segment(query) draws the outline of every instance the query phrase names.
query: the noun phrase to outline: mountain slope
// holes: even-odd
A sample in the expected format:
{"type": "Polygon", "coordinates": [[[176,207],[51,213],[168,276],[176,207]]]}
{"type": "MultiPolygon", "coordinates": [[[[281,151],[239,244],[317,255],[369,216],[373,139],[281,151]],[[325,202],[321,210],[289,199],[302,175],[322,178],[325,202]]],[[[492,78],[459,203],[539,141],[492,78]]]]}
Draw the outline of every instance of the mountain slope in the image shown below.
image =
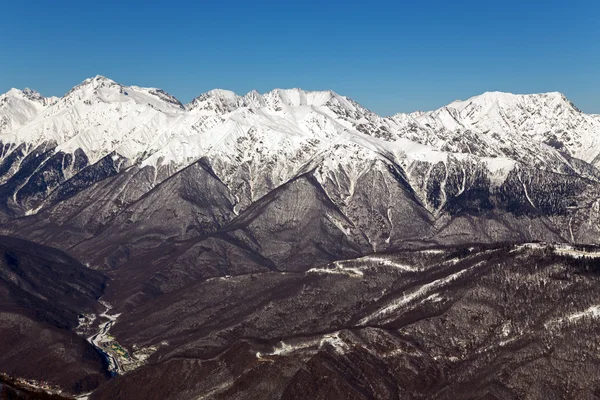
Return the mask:
{"type": "Polygon", "coordinates": [[[481,247],[474,246],[395,253],[341,261],[297,275],[276,272],[203,281],[134,310],[115,326],[116,333],[128,346],[157,344],[158,349],[148,365],[107,383],[92,395],[92,399],[136,398],[299,399],[307,398],[431,398],[436,399],[549,397],[553,398],[592,397],[600,381],[592,372],[600,361],[594,350],[594,328],[598,318],[598,275],[585,270],[585,262],[544,244],[519,246],[481,247]],[[180,377],[174,385],[164,384],[174,377],[180,377]]]}
{"type": "Polygon", "coordinates": [[[75,333],[84,315],[95,314],[99,308],[97,299],[102,295],[106,279],[101,273],[88,269],[63,252],[23,240],[1,236],[0,244],[0,372],[10,376],[45,381],[61,387],[69,393],[78,394],[91,391],[108,378],[104,358],[83,338],[75,333]]]}
{"type": "MultiPolygon", "coordinates": [[[[113,364],[122,361],[128,368],[113,368],[120,375],[92,394],[98,398],[296,398],[309,397],[392,398],[458,398],[469,391],[490,398],[524,397],[528,394],[571,397],[577,390],[563,382],[554,388],[534,371],[558,377],[572,373],[561,365],[588,342],[566,340],[565,331],[547,326],[592,308],[596,254],[586,247],[532,245],[489,247],[480,244],[506,242],[598,243],[600,234],[600,171],[596,166],[600,119],[580,112],[561,94],[519,95],[488,93],[432,111],[383,117],[334,92],[285,89],[242,95],[216,88],[185,105],[161,89],[125,86],[99,75],[81,83],[60,99],[46,99],[31,91],[10,91],[0,105],[5,122],[0,133],[0,232],[26,240],[19,251],[34,251],[39,243],[64,250],[100,274],[63,255],[58,258],[70,268],[63,274],[51,252],[34,260],[27,254],[0,264],[3,329],[6,362],[20,367],[10,373],[27,377],[30,364],[19,348],[38,354],[44,348],[74,343],[74,315],[109,309],[97,321],[113,364]],[[110,279],[99,304],[96,285],[104,274],[110,279]],[[556,370],[543,363],[549,356],[556,370]],[[462,340],[448,340],[445,331],[462,340]],[[542,302],[537,309],[527,299],[542,302]]],[[[69,370],[60,360],[41,371],[71,371],[77,380],[60,379],[63,388],[92,388],[105,378],[90,370],[99,356],[80,336],[68,354],[76,359],[91,349],[95,356],[69,370]]],[[[577,388],[586,394],[596,383],[587,380],[577,388]]],[[[580,366],[585,370],[596,362],[585,359],[580,366]]]]}
{"type": "Polygon", "coordinates": [[[352,100],[330,91],[308,92],[299,89],[275,90],[261,95],[254,91],[242,96],[219,89],[204,93],[186,106],[160,89],[124,86],[99,75],[81,83],[59,100],[45,101],[46,108],[26,124],[0,136],[7,149],[0,161],[0,206],[8,232],[17,233],[18,227],[31,226],[27,234],[57,244],[44,227],[51,222],[60,228],[67,222],[68,247],[95,236],[104,224],[154,188],[201,160],[229,194],[235,215],[241,213],[274,190],[311,171],[330,199],[368,242],[372,252],[404,244],[405,240],[442,240],[450,235],[459,239],[471,223],[490,225],[484,220],[503,221],[495,228],[506,232],[483,240],[507,239],[514,230],[520,238],[592,242],[599,238],[593,223],[586,224],[585,218],[595,218],[593,197],[597,191],[600,173],[593,165],[595,132],[600,132],[597,118],[581,113],[562,94],[516,95],[494,92],[450,104],[437,111],[381,118],[352,100]],[[44,212],[44,217],[9,223],[13,218],[44,212]],[[88,211],[81,214],[72,211],[83,207],[88,211]],[[573,198],[578,191],[584,193],[580,200],[573,198]],[[561,195],[547,204],[555,192],[561,195]],[[529,229],[533,217],[537,229],[529,229]],[[95,195],[108,200],[95,202],[95,195]],[[473,210],[484,217],[469,215],[473,210]]]}

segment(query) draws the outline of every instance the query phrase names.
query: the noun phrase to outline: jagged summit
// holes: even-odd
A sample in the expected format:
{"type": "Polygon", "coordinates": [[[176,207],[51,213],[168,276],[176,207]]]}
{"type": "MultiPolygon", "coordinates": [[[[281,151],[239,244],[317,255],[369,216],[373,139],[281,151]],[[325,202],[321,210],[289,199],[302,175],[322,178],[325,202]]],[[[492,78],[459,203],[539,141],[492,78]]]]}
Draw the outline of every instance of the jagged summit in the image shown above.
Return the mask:
{"type": "Polygon", "coordinates": [[[4,94],[0,94],[0,134],[7,133],[22,127],[44,112],[47,108],[57,102],[59,98],[53,97],[44,97],[39,92],[26,88],[23,90],[13,88],[4,94]]]}
{"type": "Polygon", "coordinates": [[[265,106],[266,106],[266,104],[263,96],[256,90],[251,90],[251,91],[247,93],[244,97],[244,102],[245,100],[246,105],[252,108],[261,108],[265,106]]]}
{"type": "Polygon", "coordinates": [[[146,102],[151,105],[160,107],[161,103],[166,103],[171,106],[174,106],[183,110],[184,106],[178,99],[161,89],[150,87],[129,86],[123,85],[111,79],[101,75],[98,75],[94,77],[86,79],[81,83],[70,90],[61,100],[70,103],[81,100],[91,102],[97,99],[103,102],[125,102],[131,100],[139,102],[146,102]],[[148,95],[152,96],[153,101],[148,101],[147,99],[139,98],[138,93],[145,97],[148,95]]]}
{"type": "Polygon", "coordinates": [[[233,111],[238,108],[245,105],[244,99],[232,91],[220,89],[213,89],[197,97],[184,107],[186,110],[190,111],[206,113],[227,113],[233,111]]]}
{"type": "Polygon", "coordinates": [[[35,101],[47,106],[57,101],[59,98],[54,96],[50,97],[45,97],[35,90],[28,88],[24,88],[23,90],[12,88],[4,94],[0,95],[0,101],[8,102],[10,98],[23,98],[31,101],[35,101]]]}
{"type": "Polygon", "coordinates": [[[539,143],[547,144],[571,155],[589,162],[594,162],[600,153],[600,142],[598,138],[600,127],[596,118],[583,113],[572,104],[564,94],[556,92],[533,94],[516,94],[501,92],[487,92],[467,99],[455,101],[434,111],[395,115],[390,119],[397,124],[395,129],[404,137],[442,149],[465,152],[473,152],[484,155],[507,156],[521,161],[528,160],[532,161],[537,157],[535,153],[544,152],[548,150],[539,143]]]}
{"type": "Polygon", "coordinates": [[[556,160],[553,170],[561,163],[554,150],[592,162],[600,156],[600,119],[580,112],[559,92],[519,95],[501,92],[487,92],[463,101],[456,101],[435,111],[396,115],[384,118],[368,110],[352,99],[329,90],[309,91],[298,88],[272,90],[262,94],[254,90],[241,96],[230,90],[214,89],[198,96],[185,106],[173,96],[160,89],[123,85],[100,74],[82,81],[59,100],[46,101],[36,92],[11,90],[6,96],[21,100],[22,106],[3,106],[2,133],[11,133],[5,140],[36,145],[48,141],[55,142],[62,151],[74,152],[80,147],[93,161],[113,152],[140,163],[154,154],[167,153],[163,159],[182,167],[188,162],[216,149],[222,154],[237,158],[236,151],[241,151],[246,159],[255,159],[254,152],[273,155],[301,151],[322,151],[333,142],[369,138],[382,141],[378,148],[393,147],[407,139],[438,151],[487,157],[506,157],[527,164],[534,163],[540,153],[545,161],[556,160]],[[288,146],[284,152],[279,146],[288,146]]]}
{"type": "Polygon", "coordinates": [[[43,101],[44,97],[38,92],[29,88],[25,88],[24,90],[23,88],[23,94],[27,97],[32,100],[43,101]]]}
{"type": "Polygon", "coordinates": [[[245,95],[241,96],[230,90],[216,89],[206,92],[192,100],[185,108],[191,111],[203,111],[230,112],[241,107],[260,108],[265,107],[269,107],[277,111],[281,110],[285,107],[296,107],[309,106],[320,107],[327,106],[332,100],[338,103],[352,104],[352,101],[330,90],[320,91],[307,91],[299,88],[285,89],[278,88],[262,94],[255,90],[250,91],[245,95]]]}
{"type": "Polygon", "coordinates": [[[19,89],[15,88],[11,88],[5,93],[1,95],[0,96],[2,96],[4,98],[11,96],[19,96],[23,95],[23,91],[19,89]]]}
{"type": "Polygon", "coordinates": [[[485,109],[495,105],[501,107],[519,106],[520,105],[525,106],[533,104],[539,106],[548,106],[561,104],[565,106],[569,106],[574,108],[573,104],[569,101],[565,95],[559,92],[554,92],[530,94],[516,94],[505,92],[494,91],[490,92],[486,92],[480,95],[474,96],[465,101],[457,100],[445,107],[462,110],[470,106],[477,106],[485,109]]]}
{"type": "Polygon", "coordinates": [[[291,89],[275,89],[263,95],[267,102],[271,105],[275,106],[279,105],[296,106],[324,106],[329,100],[338,95],[329,90],[325,91],[306,91],[299,88],[293,88],[291,89]]]}
{"type": "Polygon", "coordinates": [[[524,103],[563,103],[572,107],[578,111],[581,112],[563,93],[556,91],[550,92],[523,94],[516,94],[508,92],[498,91],[488,91],[481,94],[473,96],[465,100],[457,99],[446,105],[441,107],[437,110],[427,111],[420,110],[408,113],[396,113],[392,117],[409,115],[412,116],[418,116],[435,112],[445,108],[449,108],[461,110],[470,105],[477,105],[482,106],[496,104],[506,106],[524,103]]]}
{"type": "Polygon", "coordinates": [[[95,77],[91,77],[86,79],[79,84],[73,87],[65,96],[66,97],[70,93],[82,88],[89,87],[96,88],[100,87],[113,86],[111,85],[118,86],[122,86],[113,80],[101,75],[96,75],[95,77]]]}

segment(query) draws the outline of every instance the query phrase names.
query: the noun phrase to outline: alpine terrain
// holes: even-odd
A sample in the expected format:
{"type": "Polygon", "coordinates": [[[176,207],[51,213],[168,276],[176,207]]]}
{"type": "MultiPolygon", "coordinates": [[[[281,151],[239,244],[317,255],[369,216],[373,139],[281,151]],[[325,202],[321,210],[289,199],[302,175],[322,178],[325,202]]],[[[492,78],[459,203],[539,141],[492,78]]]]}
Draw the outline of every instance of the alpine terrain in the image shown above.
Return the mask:
{"type": "Polygon", "coordinates": [[[74,87],[61,98],[47,98],[29,88],[0,94],[0,325],[0,393],[19,398],[160,399],[502,399],[596,398],[600,396],[598,336],[600,325],[600,195],[600,117],[583,113],[561,93],[517,94],[490,92],[431,111],[381,117],[349,98],[330,91],[279,90],[241,95],[217,88],[184,104],[161,89],[122,85],[99,75],[74,87]]]}

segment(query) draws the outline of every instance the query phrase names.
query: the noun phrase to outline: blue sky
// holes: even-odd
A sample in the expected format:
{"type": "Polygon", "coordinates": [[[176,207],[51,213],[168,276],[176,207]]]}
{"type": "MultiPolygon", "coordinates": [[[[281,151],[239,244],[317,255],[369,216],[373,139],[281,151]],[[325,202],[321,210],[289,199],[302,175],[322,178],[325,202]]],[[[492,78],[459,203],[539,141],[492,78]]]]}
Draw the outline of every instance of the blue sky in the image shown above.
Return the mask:
{"type": "Polygon", "coordinates": [[[489,90],[523,93],[562,91],[583,111],[600,114],[600,2],[595,0],[499,1],[364,1],[359,3],[347,1],[172,1],[139,2],[135,1],[40,1],[4,2],[0,10],[3,31],[0,40],[0,93],[14,87],[31,87],[47,95],[61,95],[86,78],[100,74],[124,84],[161,87],[185,102],[212,88],[225,88],[242,94],[254,89],[264,92],[277,87],[299,87],[310,90],[330,89],[350,97],[379,114],[435,109],[456,99],[464,99],[489,90]]]}

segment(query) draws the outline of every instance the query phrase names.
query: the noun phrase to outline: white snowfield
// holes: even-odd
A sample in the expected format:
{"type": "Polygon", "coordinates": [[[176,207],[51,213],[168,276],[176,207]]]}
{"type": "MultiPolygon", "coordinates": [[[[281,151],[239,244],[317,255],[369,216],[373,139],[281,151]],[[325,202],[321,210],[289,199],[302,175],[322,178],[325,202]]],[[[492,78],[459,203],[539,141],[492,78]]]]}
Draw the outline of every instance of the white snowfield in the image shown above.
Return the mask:
{"type": "Polygon", "coordinates": [[[520,95],[498,92],[488,92],[465,101],[456,101],[436,111],[424,113],[400,114],[391,117],[403,127],[413,124],[419,128],[412,131],[426,135],[425,143],[438,147],[450,144],[458,135],[473,131],[488,147],[489,154],[502,155],[501,148],[508,146],[520,151],[526,151],[526,146],[537,143],[547,143],[554,147],[566,149],[575,157],[593,164],[600,152],[599,120],[596,116],[583,113],[574,106],[563,94],[556,92],[542,94],[520,95]]]}
{"type": "Polygon", "coordinates": [[[27,88],[22,91],[17,89],[12,89],[4,94],[0,95],[0,134],[10,132],[18,129],[32,120],[45,110],[49,106],[59,100],[55,97],[47,98],[43,97],[38,93],[27,88]]]}
{"type": "Polygon", "coordinates": [[[517,95],[502,93],[488,93],[432,111],[381,117],[348,98],[329,91],[310,92],[299,89],[279,89],[263,94],[254,91],[242,96],[226,90],[216,89],[201,95],[185,106],[161,89],[122,85],[100,75],[86,80],[61,98],[45,98],[33,91],[13,89],[0,97],[0,139],[4,145],[0,160],[22,143],[29,152],[44,143],[55,143],[58,151],[73,153],[81,149],[92,164],[110,154],[129,160],[129,164],[167,168],[170,175],[204,157],[208,159],[219,178],[231,188],[238,187],[241,180],[248,186],[235,196],[256,200],[269,190],[310,169],[317,169],[317,179],[349,179],[350,189],[362,174],[379,161],[383,165],[395,163],[408,171],[421,163],[434,164],[466,159],[485,165],[494,184],[501,184],[511,170],[521,162],[554,170],[570,162],[557,149],[593,163],[600,153],[600,118],[580,112],[560,93],[517,95]]]}

